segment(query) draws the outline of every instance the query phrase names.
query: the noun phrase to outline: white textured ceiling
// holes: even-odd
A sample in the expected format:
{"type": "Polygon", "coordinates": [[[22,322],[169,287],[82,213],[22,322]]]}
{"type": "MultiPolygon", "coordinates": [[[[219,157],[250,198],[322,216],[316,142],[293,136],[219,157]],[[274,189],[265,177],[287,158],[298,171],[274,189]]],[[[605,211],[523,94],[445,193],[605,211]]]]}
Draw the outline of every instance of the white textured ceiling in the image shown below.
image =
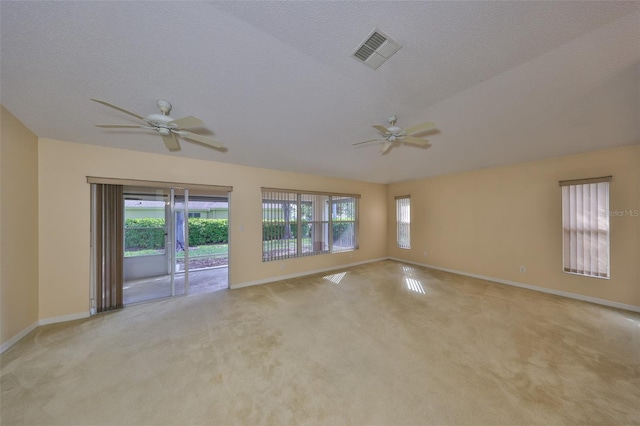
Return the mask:
{"type": "Polygon", "coordinates": [[[1,2],[0,7],[0,102],[40,137],[284,170],[386,183],[640,143],[640,2],[112,2],[1,2]],[[156,99],[165,98],[173,103],[172,117],[195,115],[203,120],[214,137],[228,145],[224,153],[185,141],[180,152],[168,154],[158,134],[98,129],[93,124],[134,124],[133,118],[89,101],[90,97],[102,99],[144,115],[157,112],[156,99]],[[404,145],[381,157],[376,146],[353,148],[352,143],[376,137],[372,124],[384,124],[390,114],[398,114],[398,124],[407,127],[429,120],[438,124],[429,149],[404,145]],[[351,53],[375,26],[402,44],[403,48],[375,72],[352,58],[351,53]]]}

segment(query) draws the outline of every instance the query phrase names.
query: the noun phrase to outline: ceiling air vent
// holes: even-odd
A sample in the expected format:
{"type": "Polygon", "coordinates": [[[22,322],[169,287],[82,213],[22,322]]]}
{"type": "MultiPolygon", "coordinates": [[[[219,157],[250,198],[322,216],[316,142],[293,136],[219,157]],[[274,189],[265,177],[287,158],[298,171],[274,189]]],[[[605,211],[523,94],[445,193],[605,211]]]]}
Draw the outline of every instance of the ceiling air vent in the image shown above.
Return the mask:
{"type": "Polygon", "coordinates": [[[381,65],[402,47],[399,43],[393,40],[384,33],[376,28],[372,32],[358,48],[353,54],[354,57],[368,66],[373,69],[377,69],[381,65]]]}

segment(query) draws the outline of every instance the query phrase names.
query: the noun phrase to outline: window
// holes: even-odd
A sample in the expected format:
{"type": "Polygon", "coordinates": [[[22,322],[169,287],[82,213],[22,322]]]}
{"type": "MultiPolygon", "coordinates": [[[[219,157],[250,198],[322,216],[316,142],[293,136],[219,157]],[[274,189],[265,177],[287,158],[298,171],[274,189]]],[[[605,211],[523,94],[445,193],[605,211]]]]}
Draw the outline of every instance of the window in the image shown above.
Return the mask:
{"type": "Polygon", "coordinates": [[[268,261],[312,255],[347,251],[357,249],[358,208],[359,195],[350,195],[308,192],[262,188],[263,221],[263,261],[268,261]]]}
{"type": "Polygon", "coordinates": [[[188,215],[189,218],[201,218],[201,213],[199,212],[195,212],[193,213],[189,212],[188,215]]]}
{"type": "Polygon", "coordinates": [[[332,252],[338,252],[354,250],[357,246],[356,241],[356,214],[357,198],[346,196],[331,196],[332,240],[332,252]]]}
{"type": "Polygon", "coordinates": [[[396,198],[396,211],[397,233],[397,247],[405,249],[411,249],[410,238],[410,224],[411,220],[410,213],[410,207],[411,201],[410,196],[401,196],[396,198]]]}
{"type": "Polygon", "coordinates": [[[593,277],[604,278],[610,278],[609,239],[609,183],[612,177],[607,177],[559,182],[562,188],[563,240],[563,266],[564,272],[593,277]]]}

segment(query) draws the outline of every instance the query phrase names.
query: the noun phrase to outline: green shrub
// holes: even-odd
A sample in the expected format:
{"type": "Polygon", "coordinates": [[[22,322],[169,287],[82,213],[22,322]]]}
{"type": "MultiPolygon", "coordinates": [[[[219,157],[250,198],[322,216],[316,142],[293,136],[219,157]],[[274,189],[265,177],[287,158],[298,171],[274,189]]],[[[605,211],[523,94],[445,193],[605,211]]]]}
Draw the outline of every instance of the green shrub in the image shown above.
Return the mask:
{"type": "MultiPolygon", "coordinates": [[[[263,241],[276,240],[284,238],[285,230],[285,226],[286,226],[284,221],[272,221],[268,222],[266,220],[263,224],[263,241]]],[[[298,229],[296,221],[291,221],[289,224],[291,238],[297,238],[298,229]]],[[[307,222],[302,222],[302,232],[303,238],[309,237],[310,228],[310,224],[307,222]]]]}
{"type": "MultiPolygon", "coordinates": [[[[142,218],[138,219],[125,219],[125,250],[163,249],[165,240],[165,220],[160,218],[142,218]]],[[[189,246],[194,247],[203,245],[220,244],[228,244],[228,219],[220,219],[189,218],[189,246]]],[[[285,232],[285,221],[264,221],[263,226],[263,241],[283,239],[285,232]]],[[[333,221],[333,239],[337,239],[346,231],[352,228],[352,222],[333,221]]],[[[311,224],[303,220],[302,225],[302,238],[310,238],[311,224]]],[[[297,222],[293,221],[289,223],[291,238],[297,238],[297,222]]]]}
{"type": "Polygon", "coordinates": [[[228,243],[228,219],[215,219],[189,218],[189,246],[193,247],[202,245],[219,244],[228,243]]]}
{"type": "Polygon", "coordinates": [[[157,218],[139,218],[135,219],[125,219],[125,250],[160,249],[164,247],[165,235],[165,220],[157,218]]]}
{"type": "MultiPolygon", "coordinates": [[[[285,221],[263,221],[263,241],[283,239],[285,231],[285,221]]],[[[332,221],[333,238],[335,239],[339,238],[343,233],[353,227],[353,222],[332,221]]],[[[302,220],[302,238],[310,238],[311,224],[308,222],[302,220]]],[[[297,224],[295,221],[291,221],[289,225],[291,232],[291,238],[297,238],[297,224]]]]}
{"type": "Polygon", "coordinates": [[[345,231],[352,229],[353,225],[353,222],[352,222],[333,221],[332,225],[333,231],[333,236],[334,240],[340,238],[345,231]]]}
{"type": "MultiPolygon", "coordinates": [[[[165,241],[165,220],[160,218],[143,218],[139,219],[125,219],[125,250],[163,249],[165,241]]],[[[189,218],[189,246],[193,247],[202,245],[219,244],[228,243],[228,219],[213,219],[189,218]]]]}
{"type": "MultiPolygon", "coordinates": [[[[263,241],[266,241],[283,239],[285,234],[285,221],[263,221],[263,241]]],[[[297,234],[297,225],[295,221],[289,223],[291,238],[295,238],[297,234]]]]}

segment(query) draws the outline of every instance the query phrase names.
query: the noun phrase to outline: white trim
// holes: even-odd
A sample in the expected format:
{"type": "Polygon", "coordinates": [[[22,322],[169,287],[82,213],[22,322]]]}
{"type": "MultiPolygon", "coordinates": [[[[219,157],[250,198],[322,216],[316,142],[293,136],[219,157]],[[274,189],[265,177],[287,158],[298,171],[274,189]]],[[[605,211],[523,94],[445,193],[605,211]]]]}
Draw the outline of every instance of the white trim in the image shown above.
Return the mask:
{"type": "Polygon", "coordinates": [[[37,328],[39,322],[35,322],[5,342],[0,345],[0,354],[4,353],[7,350],[36,328],[37,328]]]}
{"type": "Polygon", "coordinates": [[[282,280],[306,276],[341,269],[347,268],[364,264],[385,260],[388,258],[377,258],[358,262],[324,268],[287,275],[283,275],[260,280],[250,281],[231,285],[229,289],[235,289],[265,284],[282,280]]]}
{"type": "MultiPolygon", "coordinates": [[[[392,260],[457,274],[522,288],[592,303],[616,308],[640,313],[640,307],[582,295],[558,290],[551,289],[483,275],[411,261],[393,257],[377,258],[343,265],[324,268],[293,274],[279,276],[266,279],[246,282],[237,284],[230,286],[231,289],[235,289],[258,285],[325,272],[386,260],[392,260]]],[[[32,331],[39,326],[76,320],[90,317],[90,311],[56,317],[42,319],[34,323],[7,341],[0,345],[0,354],[3,353],[32,331]]]]}
{"type": "Polygon", "coordinates": [[[568,292],[527,284],[520,283],[508,280],[451,269],[397,258],[389,257],[388,259],[405,263],[414,264],[420,266],[452,273],[490,281],[540,292],[592,303],[640,313],[640,306],[629,305],[621,303],[568,292]]]}
{"type": "Polygon", "coordinates": [[[19,333],[7,341],[0,345],[0,354],[4,353],[7,350],[19,341],[29,333],[35,329],[40,326],[82,319],[90,317],[90,312],[83,312],[81,313],[71,314],[62,316],[43,319],[41,319],[23,330],[19,333]]]}
{"type": "Polygon", "coordinates": [[[87,318],[90,317],[90,312],[84,312],[56,317],[47,318],[39,320],[38,324],[39,326],[70,321],[87,318]]]}

